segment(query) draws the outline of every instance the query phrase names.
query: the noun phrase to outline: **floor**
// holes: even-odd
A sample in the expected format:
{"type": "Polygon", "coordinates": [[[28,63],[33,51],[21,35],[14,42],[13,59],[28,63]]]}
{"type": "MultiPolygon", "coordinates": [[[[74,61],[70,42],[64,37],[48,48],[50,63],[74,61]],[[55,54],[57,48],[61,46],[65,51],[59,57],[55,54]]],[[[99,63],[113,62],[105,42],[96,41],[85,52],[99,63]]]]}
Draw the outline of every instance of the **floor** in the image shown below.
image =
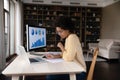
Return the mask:
{"type": "MultiPolygon", "coordinates": [[[[96,64],[94,72],[93,80],[120,80],[120,62],[116,61],[111,62],[113,61],[109,62],[103,61],[98,61],[96,64]]],[[[87,67],[91,66],[90,65],[90,62],[87,62],[87,67]]]]}

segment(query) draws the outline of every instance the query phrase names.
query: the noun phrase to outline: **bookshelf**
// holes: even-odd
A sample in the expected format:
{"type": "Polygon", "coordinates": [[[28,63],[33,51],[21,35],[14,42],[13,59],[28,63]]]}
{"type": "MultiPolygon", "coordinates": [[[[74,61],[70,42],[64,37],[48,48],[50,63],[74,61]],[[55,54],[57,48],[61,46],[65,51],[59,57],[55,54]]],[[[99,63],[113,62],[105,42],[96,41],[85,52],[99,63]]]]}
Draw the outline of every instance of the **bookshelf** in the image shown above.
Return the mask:
{"type": "MultiPolygon", "coordinates": [[[[26,24],[40,26],[42,25],[42,27],[46,27],[47,31],[47,50],[54,51],[59,51],[58,47],[57,49],[56,46],[56,45],[60,38],[56,34],[55,28],[53,26],[53,22],[57,16],[70,16],[74,22],[75,24],[75,28],[76,28],[75,32],[78,36],[81,42],[84,46],[85,47],[87,47],[87,44],[93,42],[91,43],[96,42],[98,41],[96,40],[100,38],[101,18],[101,8],[84,7],[76,6],[66,6],[60,5],[62,6],[58,5],[48,5],[32,4],[23,4],[23,8],[24,16],[23,15],[24,27],[26,24]]],[[[26,39],[24,35],[24,46],[26,46],[26,39]]],[[[26,29],[24,28],[23,27],[24,31],[23,30],[25,36],[26,35],[25,33],[26,29]]]]}
{"type": "Polygon", "coordinates": [[[101,19],[102,15],[101,12],[101,8],[92,8],[86,7],[88,8],[83,8],[83,13],[82,18],[83,16],[82,23],[83,21],[82,26],[83,30],[82,30],[84,34],[82,35],[86,37],[82,38],[84,39],[85,47],[88,47],[88,43],[97,43],[98,41],[99,38],[100,40],[100,35],[101,23],[101,19]]]}

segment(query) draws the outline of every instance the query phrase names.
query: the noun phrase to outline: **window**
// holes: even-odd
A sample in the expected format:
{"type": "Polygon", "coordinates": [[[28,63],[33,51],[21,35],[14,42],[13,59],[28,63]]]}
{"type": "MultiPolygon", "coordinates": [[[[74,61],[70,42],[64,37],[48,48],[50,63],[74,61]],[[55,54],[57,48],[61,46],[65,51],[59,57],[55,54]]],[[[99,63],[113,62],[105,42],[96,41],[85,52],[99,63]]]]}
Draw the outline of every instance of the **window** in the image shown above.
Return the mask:
{"type": "Polygon", "coordinates": [[[4,0],[4,9],[8,11],[9,11],[9,0],[4,0]]]}
{"type": "Polygon", "coordinates": [[[14,25],[15,21],[15,18],[14,20],[15,16],[15,4],[13,0],[4,0],[4,23],[5,21],[4,25],[5,24],[4,28],[5,32],[4,30],[5,34],[5,48],[6,58],[13,54],[14,54],[14,43],[15,41],[14,39],[15,35],[14,37],[15,33],[15,26],[14,28],[15,24],[14,25]]]}
{"type": "Polygon", "coordinates": [[[5,49],[6,57],[10,56],[9,55],[9,0],[4,0],[4,17],[5,27],[4,28],[5,32],[4,30],[5,34],[5,49]]]}

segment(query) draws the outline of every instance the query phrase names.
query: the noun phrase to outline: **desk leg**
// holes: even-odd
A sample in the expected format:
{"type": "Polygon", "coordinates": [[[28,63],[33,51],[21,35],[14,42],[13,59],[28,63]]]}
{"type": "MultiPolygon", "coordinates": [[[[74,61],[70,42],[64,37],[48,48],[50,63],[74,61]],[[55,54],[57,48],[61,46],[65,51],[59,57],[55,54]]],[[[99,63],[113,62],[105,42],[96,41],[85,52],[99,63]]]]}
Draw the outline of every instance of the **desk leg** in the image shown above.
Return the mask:
{"type": "Polygon", "coordinates": [[[119,63],[120,61],[120,52],[119,54],[119,63]]]}
{"type": "Polygon", "coordinates": [[[12,80],[19,80],[19,76],[12,76],[12,80]]]}
{"type": "Polygon", "coordinates": [[[70,75],[70,80],[76,80],[76,74],[72,73],[68,75],[70,75]]]}

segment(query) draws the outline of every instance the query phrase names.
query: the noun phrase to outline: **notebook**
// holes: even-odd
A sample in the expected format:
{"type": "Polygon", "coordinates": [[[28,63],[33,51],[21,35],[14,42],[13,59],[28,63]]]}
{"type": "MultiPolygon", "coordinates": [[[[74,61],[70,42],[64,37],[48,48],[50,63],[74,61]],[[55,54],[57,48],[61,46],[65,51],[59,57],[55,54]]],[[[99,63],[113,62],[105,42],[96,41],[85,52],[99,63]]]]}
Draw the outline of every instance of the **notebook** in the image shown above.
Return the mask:
{"type": "Polygon", "coordinates": [[[29,63],[38,62],[46,62],[46,60],[39,56],[37,58],[37,56],[33,58],[29,58],[29,57],[23,46],[19,46],[18,49],[19,47],[19,55],[23,57],[21,58],[24,58],[25,61],[29,63]]]}

